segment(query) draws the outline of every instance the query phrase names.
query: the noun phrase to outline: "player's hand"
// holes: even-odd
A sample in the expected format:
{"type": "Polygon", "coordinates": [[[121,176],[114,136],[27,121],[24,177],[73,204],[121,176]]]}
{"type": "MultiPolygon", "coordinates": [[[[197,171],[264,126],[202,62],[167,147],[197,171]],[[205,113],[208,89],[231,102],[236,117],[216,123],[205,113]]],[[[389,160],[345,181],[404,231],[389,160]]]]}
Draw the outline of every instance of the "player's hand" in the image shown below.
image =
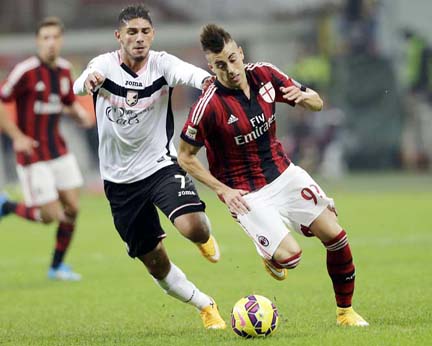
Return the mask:
{"type": "Polygon", "coordinates": [[[219,198],[223,200],[228,207],[231,213],[238,215],[242,215],[247,213],[251,210],[246,200],[242,196],[248,194],[248,191],[243,190],[239,189],[235,189],[227,188],[219,194],[219,198]]]}
{"type": "Polygon", "coordinates": [[[202,92],[203,93],[207,90],[210,85],[213,84],[216,79],[216,76],[207,76],[203,81],[201,86],[202,92]]]}
{"type": "Polygon", "coordinates": [[[20,136],[14,139],[13,142],[13,148],[15,152],[19,153],[23,153],[27,155],[32,155],[35,148],[39,146],[39,143],[32,138],[28,136],[24,135],[20,135],[20,136]]]}
{"type": "Polygon", "coordinates": [[[84,83],[84,85],[86,92],[90,95],[91,95],[102,85],[106,78],[99,73],[97,72],[91,72],[87,77],[84,83]]]}
{"type": "Polygon", "coordinates": [[[293,101],[297,104],[301,102],[305,99],[305,93],[300,90],[301,89],[296,86],[293,85],[286,87],[280,87],[280,90],[283,94],[283,98],[289,101],[293,101]]]}

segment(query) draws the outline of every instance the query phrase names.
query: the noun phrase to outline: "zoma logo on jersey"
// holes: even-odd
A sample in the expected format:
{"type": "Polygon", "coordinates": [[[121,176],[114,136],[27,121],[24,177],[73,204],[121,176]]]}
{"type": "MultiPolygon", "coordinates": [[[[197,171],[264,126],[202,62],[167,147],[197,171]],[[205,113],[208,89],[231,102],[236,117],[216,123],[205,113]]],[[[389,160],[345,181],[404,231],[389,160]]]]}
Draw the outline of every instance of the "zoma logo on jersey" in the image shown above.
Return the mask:
{"type": "Polygon", "coordinates": [[[125,86],[143,87],[143,86],[142,82],[136,81],[126,81],[125,84],[125,86]]]}

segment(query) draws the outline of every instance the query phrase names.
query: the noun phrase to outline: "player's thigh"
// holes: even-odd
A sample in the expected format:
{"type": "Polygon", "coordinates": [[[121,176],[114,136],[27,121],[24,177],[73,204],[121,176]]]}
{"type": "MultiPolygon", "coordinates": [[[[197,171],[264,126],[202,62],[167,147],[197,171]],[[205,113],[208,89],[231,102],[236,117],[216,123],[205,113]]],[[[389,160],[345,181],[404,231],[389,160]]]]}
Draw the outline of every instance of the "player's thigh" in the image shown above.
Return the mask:
{"type": "Polygon", "coordinates": [[[313,221],[317,219],[328,207],[333,207],[334,203],[332,199],[328,197],[315,180],[304,170],[298,166],[290,165],[289,172],[284,172],[280,192],[274,199],[274,203],[278,205],[278,210],[285,224],[290,228],[306,236],[311,235],[309,228],[313,221]]]}
{"type": "MultiPolygon", "coordinates": [[[[191,178],[177,165],[171,165],[157,172],[153,178],[153,186],[151,192],[151,198],[153,203],[174,223],[177,218],[187,214],[203,212],[205,210],[205,206],[204,202],[200,200],[197,190],[191,178]]],[[[196,222],[202,220],[201,216],[195,215],[196,222]]]]}
{"type": "Polygon", "coordinates": [[[249,197],[248,202],[251,209],[247,214],[237,216],[237,219],[244,230],[253,241],[259,254],[264,258],[271,259],[282,241],[289,232],[282,221],[279,214],[274,206],[261,204],[260,203],[254,204],[249,197]]]}
{"type": "Polygon", "coordinates": [[[83,178],[81,173],[76,159],[73,154],[70,153],[50,161],[50,166],[52,170],[53,174],[55,178],[55,182],[57,189],[63,191],[67,190],[71,190],[79,188],[83,185],[83,178]]]}
{"type": "Polygon", "coordinates": [[[105,181],[104,183],[105,193],[109,201],[115,226],[120,236],[126,245],[129,256],[133,258],[144,255],[153,250],[166,235],[161,226],[157,210],[150,200],[143,181],[130,184],[117,184],[105,181]]]}
{"type": "Polygon", "coordinates": [[[342,227],[339,224],[336,216],[334,212],[326,208],[313,222],[310,227],[311,232],[316,236],[323,242],[327,242],[333,239],[342,231],[342,227]]]}
{"type": "Polygon", "coordinates": [[[25,166],[17,165],[17,173],[21,186],[26,206],[42,206],[58,200],[58,194],[55,181],[55,177],[47,161],[43,161],[25,166]]]}

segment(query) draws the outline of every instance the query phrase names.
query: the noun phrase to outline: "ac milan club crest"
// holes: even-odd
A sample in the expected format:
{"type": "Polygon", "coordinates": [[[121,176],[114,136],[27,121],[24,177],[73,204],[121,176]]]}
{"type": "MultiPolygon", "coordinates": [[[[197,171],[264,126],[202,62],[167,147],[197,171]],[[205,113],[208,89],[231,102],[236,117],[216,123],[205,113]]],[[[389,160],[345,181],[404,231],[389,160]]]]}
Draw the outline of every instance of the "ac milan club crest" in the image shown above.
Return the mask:
{"type": "Polygon", "coordinates": [[[262,236],[258,236],[258,240],[260,244],[266,247],[269,245],[269,241],[266,237],[262,236]]]}
{"type": "Polygon", "coordinates": [[[135,106],[138,102],[138,91],[136,90],[127,90],[126,99],[127,106],[128,105],[132,107],[135,106]]]}
{"type": "Polygon", "coordinates": [[[269,103],[273,103],[275,99],[275,90],[271,82],[268,82],[262,86],[261,87],[259,90],[259,93],[265,102],[269,103]]]}

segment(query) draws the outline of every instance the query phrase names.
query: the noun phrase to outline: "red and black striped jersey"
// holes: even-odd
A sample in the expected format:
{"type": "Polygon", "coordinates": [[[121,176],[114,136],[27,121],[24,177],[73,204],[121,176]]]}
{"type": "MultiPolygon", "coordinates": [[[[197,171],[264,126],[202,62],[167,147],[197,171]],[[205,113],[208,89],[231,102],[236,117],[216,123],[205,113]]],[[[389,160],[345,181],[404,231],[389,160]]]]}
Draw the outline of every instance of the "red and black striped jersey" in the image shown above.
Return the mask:
{"type": "Polygon", "coordinates": [[[0,97],[4,102],[15,101],[17,113],[17,125],[23,133],[35,139],[40,144],[34,151],[33,155],[29,156],[22,153],[17,154],[17,164],[25,165],[41,161],[51,160],[67,153],[66,144],[59,131],[59,120],[64,105],[70,105],[75,101],[72,85],[69,62],[61,58],[57,59],[56,67],[52,68],[45,64],[37,57],[33,56],[16,65],[11,72],[0,90],[0,97]]]}
{"type": "Polygon", "coordinates": [[[245,71],[250,87],[250,100],[245,96],[243,91],[225,88],[217,79],[206,91],[192,107],[181,134],[182,139],[195,146],[205,146],[210,172],[218,179],[230,187],[252,191],[256,190],[272,182],[289,166],[290,161],[276,135],[276,125],[275,118],[276,102],[284,102],[294,106],[295,104],[282,98],[281,86],[300,85],[271,64],[266,63],[245,64],[245,71]]]}

